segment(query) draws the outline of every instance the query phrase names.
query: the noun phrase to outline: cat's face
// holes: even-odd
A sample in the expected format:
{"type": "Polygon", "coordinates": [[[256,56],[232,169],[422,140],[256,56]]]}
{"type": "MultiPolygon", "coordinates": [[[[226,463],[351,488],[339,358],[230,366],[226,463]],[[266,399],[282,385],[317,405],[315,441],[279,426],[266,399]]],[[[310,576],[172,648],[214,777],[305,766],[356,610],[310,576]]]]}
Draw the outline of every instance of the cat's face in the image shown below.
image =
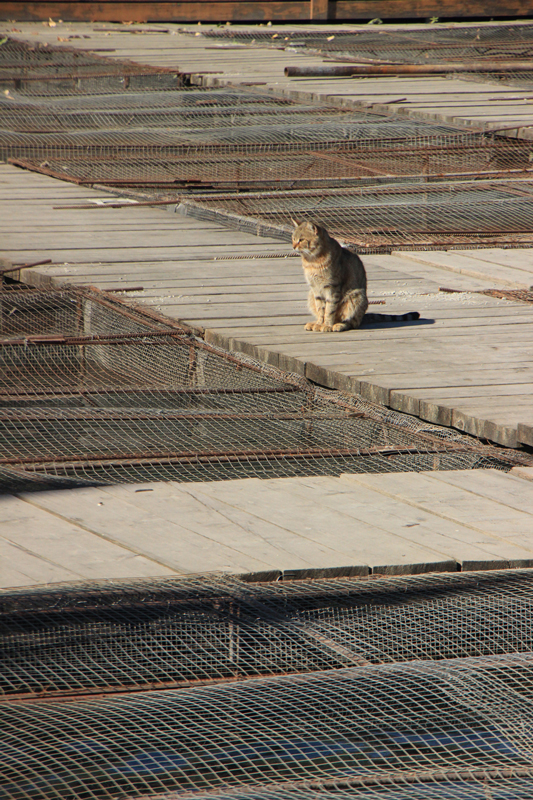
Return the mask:
{"type": "Polygon", "coordinates": [[[312,254],[319,249],[322,239],[322,229],[310,222],[306,221],[299,224],[295,223],[296,226],[292,236],[292,240],[293,248],[299,251],[303,254],[312,254]]]}

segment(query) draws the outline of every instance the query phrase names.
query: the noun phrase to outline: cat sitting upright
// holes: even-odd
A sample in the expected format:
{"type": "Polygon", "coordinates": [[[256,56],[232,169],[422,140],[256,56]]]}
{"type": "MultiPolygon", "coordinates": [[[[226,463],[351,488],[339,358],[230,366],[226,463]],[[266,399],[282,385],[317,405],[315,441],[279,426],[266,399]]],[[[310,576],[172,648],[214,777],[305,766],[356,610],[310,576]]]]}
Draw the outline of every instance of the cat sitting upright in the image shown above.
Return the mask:
{"type": "Polygon", "coordinates": [[[384,321],[411,320],[420,318],[418,312],[410,312],[402,315],[372,314],[365,315],[368,305],[366,290],[367,282],[365,268],[358,255],[343,247],[322,227],[308,221],[300,223],[293,220],[295,227],[292,238],[293,247],[301,253],[304,272],[309,287],[308,306],[317,321],[305,323],[305,331],[340,332],[359,327],[364,320],[368,322],[384,321]]]}

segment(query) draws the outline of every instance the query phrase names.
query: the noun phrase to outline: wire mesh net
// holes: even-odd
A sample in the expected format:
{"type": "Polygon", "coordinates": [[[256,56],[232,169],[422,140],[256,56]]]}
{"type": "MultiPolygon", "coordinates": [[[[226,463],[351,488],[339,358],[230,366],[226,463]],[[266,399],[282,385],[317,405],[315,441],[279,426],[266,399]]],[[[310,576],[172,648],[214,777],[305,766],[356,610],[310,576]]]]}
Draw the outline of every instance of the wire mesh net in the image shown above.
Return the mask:
{"type": "Polygon", "coordinates": [[[107,582],[4,591],[0,595],[5,662],[0,685],[3,694],[46,697],[158,688],[243,679],[252,676],[308,672],[352,666],[528,653],[532,650],[533,574],[529,569],[481,573],[438,573],[404,577],[341,578],[256,583],[229,576],[213,575],[131,582],[107,582]]]}
{"type": "Polygon", "coordinates": [[[456,73],[453,77],[473,77],[477,80],[495,81],[533,88],[533,62],[528,70],[528,63],[533,57],[533,25],[529,23],[501,24],[496,25],[432,26],[409,30],[377,26],[344,30],[284,30],[280,28],[273,31],[250,30],[235,28],[217,28],[201,32],[204,37],[229,45],[234,44],[283,49],[289,52],[308,52],[325,56],[333,59],[373,64],[464,65],[475,64],[475,72],[456,73]],[[512,67],[522,61],[521,70],[512,67]]]}
{"type": "Polygon", "coordinates": [[[186,77],[172,69],[156,68],[127,61],[121,61],[68,46],[54,47],[44,43],[35,42],[29,43],[6,37],[0,48],[0,87],[9,98],[12,90],[28,95],[62,95],[123,93],[130,89],[141,90],[145,88],[172,89],[186,81],[186,77]]]}
{"type": "Polygon", "coordinates": [[[0,94],[0,158],[29,169],[85,185],[97,185],[154,198],[210,197],[201,207],[226,211],[219,218],[229,224],[228,213],[281,224],[287,234],[291,214],[315,215],[336,234],[367,249],[399,247],[488,246],[503,244],[526,246],[533,244],[529,202],[533,143],[488,132],[464,131],[452,126],[329,106],[321,102],[297,102],[254,87],[201,88],[186,86],[186,76],[162,71],[135,75],[145,68],[104,58],[100,67],[97,56],[9,41],[0,48],[5,67],[4,92],[0,94]],[[95,72],[90,83],[77,77],[77,57],[95,72]],[[54,73],[36,82],[27,78],[28,69],[54,73]],[[245,195],[246,189],[264,192],[261,196],[245,195]],[[507,185],[486,182],[508,180],[507,185]],[[106,81],[115,82],[108,92],[106,81]],[[321,194],[301,195],[304,190],[321,194]]]}
{"type": "Polygon", "coordinates": [[[355,397],[321,390],[304,379],[211,346],[184,329],[149,318],[86,288],[3,293],[1,298],[0,379],[0,468],[6,468],[6,486],[35,474],[39,487],[48,476],[103,484],[152,480],[210,480],[237,477],[276,477],[317,474],[495,467],[505,470],[518,463],[529,463],[527,455],[485,446],[466,436],[391,412],[355,397]]]}
{"type": "Polygon", "coordinates": [[[240,217],[261,220],[275,228],[289,240],[293,227],[291,219],[303,220],[308,219],[324,226],[331,234],[356,247],[360,252],[403,247],[410,249],[450,246],[474,247],[513,243],[518,246],[533,245],[533,181],[481,180],[416,185],[399,183],[395,185],[314,190],[299,190],[266,193],[240,192],[237,198],[224,193],[184,201],[183,210],[191,209],[196,215],[215,215],[217,219],[227,218],[237,224],[240,217]]]}
{"type": "Polygon", "coordinates": [[[1,708],[3,798],[220,798],[264,799],[333,797],[507,799],[531,797],[533,770],[530,735],[532,668],[531,650],[532,570],[510,570],[478,573],[254,583],[235,577],[212,575],[150,581],[83,584],[7,591],[0,594],[6,662],[5,696],[1,708]],[[101,695],[104,690],[125,692],[122,697],[101,695]]]}
{"type": "Polygon", "coordinates": [[[376,176],[463,174],[485,172],[528,171],[532,144],[521,140],[459,131],[452,126],[426,123],[308,103],[298,103],[249,89],[188,89],[172,91],[130,91],[118,95],[36,96],[13,90],[0,99],[2,126],[0,133],[0,156],[24,160],[29,166],[78,182],[107,184],[111,186],[142,186],[181,189],[227,185],[297,186],[332,181],[339,183],[376,176]]]}
{"type": "Polygon", "coordinates": [[[501,23],[496,25],[475,25],[461,26],[456,24],[446,27],[442,25],[403,29],[399,27],[379,26],[340,30],[321,30],[317,28],[306,30],[287,30],[280,28],[273,31],[235,27],[221,27],[202,31],[203,37],[230,43],[264,46],[286,49],[296,49],[326,54],[343,55],[355,59],[371,59],[401,63],[426,63],[464,61],[487,61],[490,70],[497,69],[498,60],[523,60],[533,57],[533,25],[528,23],[508,24],[501,23]]]}

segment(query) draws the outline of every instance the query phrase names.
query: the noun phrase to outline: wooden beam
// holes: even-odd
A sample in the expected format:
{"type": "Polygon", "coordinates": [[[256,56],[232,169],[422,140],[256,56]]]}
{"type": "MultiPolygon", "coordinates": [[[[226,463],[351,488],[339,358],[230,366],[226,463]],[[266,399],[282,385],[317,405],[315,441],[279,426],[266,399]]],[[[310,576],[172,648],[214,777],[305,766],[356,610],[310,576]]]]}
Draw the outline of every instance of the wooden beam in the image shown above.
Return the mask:
{"type": "MultiPolygon", "coordinates": [[[[240,0],[234,0],[218,2],[160,2],[103,0],[103,2],[57,2],[46,0],[42,2],[18,2],[16,0],[0,3],[0,19],[15,19],[19,21],[34,21],[60,18],[65,21],[92,22],[132,21],[137,22],[171,21],[180,22],[223,22],[227,21],[244,22],[288,21],[310,21],[310,0],[285,0],[281,2],[244,2],[240,0]]],[[[325,0],[316,0],[320,5],[325,0]]]]}
{"type": "Polygon", "coordinates": [[[328,0],[311,0],[310,5],[310,19],[315,21],[328,19],[328,10],[329,4],[328,0]]]}
{"type": "Polygon", "coordinates": [[[426,18],[433,16],[448,18],[533,16],[533,0],[509,0],[505,4],[500,0],[447,0],[444,6],[436,0],[329,0],[279,0],[272,2],[265,0],[216,0],[212,2],[197,0],[190,2],[148,2],[144,0],[111,0],[72,2],[9,0],[0,3],[0,20],[15,19],[21,21],[34,21],[60,18],[66,21],[120,21],[153,22],[163,21],[190,22],[206,21],[261,22],[269,21],[278,22],[321,20],[350,20],[426,18]]]}

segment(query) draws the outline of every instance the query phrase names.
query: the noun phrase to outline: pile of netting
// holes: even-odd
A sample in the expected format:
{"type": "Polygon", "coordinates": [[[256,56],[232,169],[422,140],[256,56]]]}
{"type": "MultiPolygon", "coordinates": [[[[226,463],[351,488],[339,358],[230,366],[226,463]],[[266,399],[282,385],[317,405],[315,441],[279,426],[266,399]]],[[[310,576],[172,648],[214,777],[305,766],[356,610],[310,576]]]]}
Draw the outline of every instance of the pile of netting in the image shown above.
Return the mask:
{"type": "Polygon", "coordinates": [[[2,644],[5,653],[0,710],[3,734],[0,797],[12,800],[104,800],[134,798],[234,798],[254,800],[350,798],[497,800],[532,797],[533,789],[533,754],[531,746],[533,570],[255,583],[246,578],[213,575],[129,582],[108,582],[1,591],[2,644]]]}
{"type": "Polygon", "coordinates": [[[338,475],[344,472],[375,472],[489,468],[509,469],[514,465],[531,462],[525,454],[485,445],[458,432],[440,428],[368,403],[359,397],[321,389],[300,377],[210,345],[184,327],[141,313],[92,289],[4,290],[0,302],[0,473],[4,489],[37,488],[56,482],[105,484],[154,480],[215,480],[244,477],[277,477],[301,475],[338,475]]]}
{"type": "Polygon", "coordinates": [[[75,50],[23,44],[9,39],[0,49],[0,87],[0,158],[21,167],[87,186],[96,185],[147,199],[177,201],[189,196],[195,200],[188,212],[200,215],[215,204],[220,221],[230,226],[235,215],[290,230],[292,213],[324,224],[335,234],[367,251],[404,247],[532,246],[530,207],[533,143],[487,131],[463,130],[456,127],[329,105],[325,102],[297,101],[252,87],[205,88],[190,86],[191,76],[107,59],[75,50]]]}

